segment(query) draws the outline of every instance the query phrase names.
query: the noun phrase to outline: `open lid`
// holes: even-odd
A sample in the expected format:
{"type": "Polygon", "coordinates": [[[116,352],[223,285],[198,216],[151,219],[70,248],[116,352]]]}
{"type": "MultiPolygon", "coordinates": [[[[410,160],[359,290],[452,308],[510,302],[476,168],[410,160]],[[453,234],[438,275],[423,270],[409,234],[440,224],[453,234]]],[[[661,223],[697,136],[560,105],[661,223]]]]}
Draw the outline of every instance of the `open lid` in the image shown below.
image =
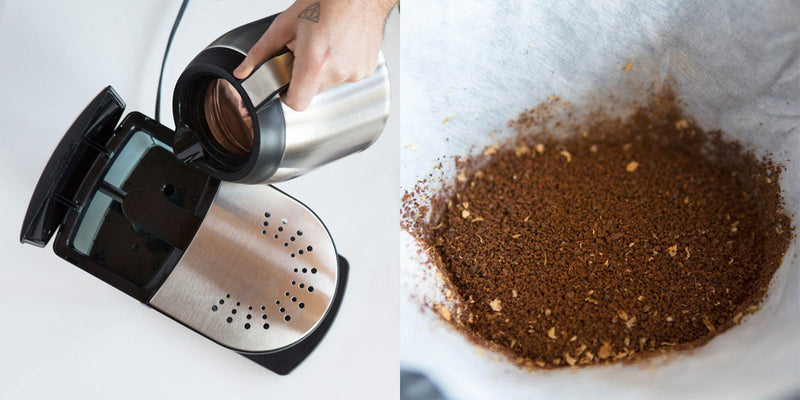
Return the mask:
{"type": "Polygon", "coordinates": [[[44,169],[32,195],[24,220],[20,236],[20,242],[44,247],[64,220],[69,210],[77,210],[82,206],[74,200],[74,196],[84,181],[85,177],[97,158],[111,156],[105,146],[112,135],[125,107],[125,103],[110,85],[99,93],[77,118],[68,130],[54,151],[44,169]]]}

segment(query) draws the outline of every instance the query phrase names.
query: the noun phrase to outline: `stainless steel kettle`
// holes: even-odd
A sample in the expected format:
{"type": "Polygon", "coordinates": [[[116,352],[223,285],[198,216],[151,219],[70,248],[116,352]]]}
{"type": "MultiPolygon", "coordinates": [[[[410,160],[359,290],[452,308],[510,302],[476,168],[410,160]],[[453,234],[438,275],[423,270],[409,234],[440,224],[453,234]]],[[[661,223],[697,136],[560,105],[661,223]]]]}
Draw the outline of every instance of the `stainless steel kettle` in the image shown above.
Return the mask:
{"type": "Polygon", "coordinates": [[[178,79],[173,98],[173,109],[176,126],[176,136],[173,147],[178,158],[199,167],[210,175],[222,180],[246,183],[277,182],[293,178],[319,166],[367,148],[376,140],[384,128],[389,112],[389,85],[388,72],[383,58],[380,54],[376,70],[371,76],[358,82],[341,84],[315,96],[307,111],[295,112],[280,101],[279,95],[289,84],[294,54],[285,49],[257,67],[249,77],[241,81],[231,74],[277,16],[273,15],[237,28],[223,35],[209,45],[190,62],[178,79]]]}

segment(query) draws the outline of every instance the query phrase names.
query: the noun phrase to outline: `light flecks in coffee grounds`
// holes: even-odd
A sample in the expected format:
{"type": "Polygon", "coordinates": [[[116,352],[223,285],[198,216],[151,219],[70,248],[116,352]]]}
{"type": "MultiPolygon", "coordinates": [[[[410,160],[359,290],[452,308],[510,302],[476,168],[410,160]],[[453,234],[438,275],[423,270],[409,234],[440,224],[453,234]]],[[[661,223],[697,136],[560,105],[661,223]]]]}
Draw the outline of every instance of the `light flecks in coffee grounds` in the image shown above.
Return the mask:
{"type": "Polygon", "coordinates": [[[492,310],[496,312],[498,312],[502,311],[502,301],[498,299],[493,299],[489,304],[492,310]]]}
{"type": "Polygon", "coordinates": [[[441,305],[441,304],[437,306],[437,310],[444,320],[445,318],[446,322],[451,320],[451,314],[450,309],[445,305],[441,305]]]}
{"type": "Polygon", "coordinates": [[[557,339],[556,330],[554,326],[547,331],[547,336],[551,339],[555,340],[557,339]]]}
{"type": "Polygon", "coordinates": [[[683,114],[670,90],[666,88],[624,120],[596,114],[576,124],[575,134],[563,140],[533,131],[541,121],[534,109],[509,124],[521,134],[514,142],[490,147],[479,157],[459,161],[459,175],[452,187],[423,202],[418,192],[407,192],[403,200],[404,225],[429,251],[432,259],[461,300],[450,318],[473,339],[505,352],[520,364],[549,368],[633,360],[667,351],[696,347],[740,321],[760,303],[794,233],[789,219],[784,213],[779,183],[781,168],[744,150],[740,144],[723,140],[720,132],[705,132],[683,114]]]}

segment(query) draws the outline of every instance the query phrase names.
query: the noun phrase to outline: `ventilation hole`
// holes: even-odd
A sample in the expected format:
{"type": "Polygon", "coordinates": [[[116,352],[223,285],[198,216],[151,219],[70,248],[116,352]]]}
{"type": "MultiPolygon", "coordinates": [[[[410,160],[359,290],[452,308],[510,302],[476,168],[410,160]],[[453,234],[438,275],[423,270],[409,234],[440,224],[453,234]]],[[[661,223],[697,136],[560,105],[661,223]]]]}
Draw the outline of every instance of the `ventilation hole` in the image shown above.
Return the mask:
{"type": "Polygon", "coordinates": [[[261,306],[261,310],[265,310],[267,308],[265,306],[261,306]]]}
{"type": "Polygon", "coordinates": [[[304,288],[305,285],[301,283],[299,286],[301,289],[304,288]]]}
{"type": "Polygon", "coordinates": [[[283,231],[283,227],[278,227],[278,231],[281,232],[283,231]]]}
{"type": "Polygon", "coordinates": [[[231,312],[231,313],[235,315],[237,312],[237,310],[236,309],[232,309],[231,312]]]}
{"type": "Polygon", "coordinates": [[[263,224],[263,226],[267,227],[269,224],[267,221],[264,221],[263,224]]]}
{"type": "Polygon", "coordinates": [[[303,250],[302,249],[298,251],[298,254],[301,255],[303,254],[303,250]]]}
{"type": "Polygon", "coordinates": [[[211,308],[212,311],[217,311],[218,309],[219,308],[215,305],[214,304],[211,308]]]}
{"type": "Polygon", "coordinates": [[[296,297],[292,297],[291,300],[292,302],[296,302],[297,300],[297,298],[296,297]]]}
{"type": "Polygon", "coordinates": [[[253,306],[248,306],[248,310],[253,310],[253,306]]]}
{"type": "Polygon", "coordinates": [[[282,307],[278,310],[282,313],[285,312],[285,308],[283,307],[282,307]]]}
{"type": "Polygon", "coordinates": [[[286,315],[284,318],[286,322],[290,321],[291,318],[290,315],[286,315]]]}
{"type": "Polygon", "coordinates": [[[295,267],[294,272],[297,273],[298,271],[297,267],[296,269],[295,267]]]}
{"type": "Polygon", "coordinates": [[[266,320],[267,319],[267,315],[266,314],[262,314],[262,319],[266,320]]]}
{"type": "Polygon", "coordinates": [[[292,257],[295,257],[295,254],[293,253],[292,252],[290,256],[292,257]]]}
{"type": "Polygon", "coordinates": [[[303,304],[302,302],[298,304],[298,306],[301,310],[302,309],[305,307],[304,302],[303,304]]]}
{"type": "Polygon", "coordinates": [[[247,318],[248,320],[252,318],[252,315],[251,314],[247,314],[246,316],[246,320],[247,318]]]}
{"type": "Polygon", "coordinates": [[[263,328],[266,329],[264,330],[269,329],[269,325],[270,324],[266,323],[263,325],[263,328]]]}
{"type": "Polygon", "coordinates": [[[313,286],[309,286],[307,290],[309,291],[307,292],[313,292],[314,290],[313,286]]]}
{"type": "Polygon", "coordinates": [[[313,247],[311,246],[307,246],[306,250],[309,252],[311,252],[313,249],[313,247]]]}
{"type": "Polygon", "coordinates": [[[236,306],[240,306],[241,304],[238,300],[236,303],[236,306]]]}
{"type": "Polygon", "coordinates": [[[291,236],[290,239],[290,241],[295,241],[296,240],[294,236],[291,236]]]}
{"type": "Polygon", "coordinates": [[[302,271],[303,273],[307,273],[307,268],[303,268],[302,271]]]}
{"type": "Polygon", "coordinates": [[[277,234],[276,233],[273,237],[275,238],[273,239],[278,239],[279,235],[277,234]]]}
{"type": "Polygon", "coordinates": [[[224,304],[224,299],[220,299],[219,302],[220,305],[224,304]]]}
{"type": "Polygon", "coordinates": [[[226,298],[230,298],[232,296],[230,294],[226,294],[226,298]]]}
{"type": "Polygon", "coordinates": [[[275,304],[278,305],[280,305],[280,301],[278,300],[276,300],[275,304]]]}
{"type": "Polygon", "coordinates": [[[229,317],[226,319],[227,323],[231,323],[233,321],[232,317],[229,317]]]}
{"type": "Polygon", "coordinates": [[[262,230],[262,235],[266,235],[267,231],[266,233],[266,230],[262,230]]]}
{"type": "Polygon", "coordinates": [[[302,236],[303,234],[303,232],[299,230],[296,232],[298,236],[302,236]]]}
{"type": "Polygon", "coordinates": [[[246,329],[250,329],[251,325],[249,323],[245,323],[244,328],[246,329]]]}
{"type": "Polygon", "coordinates": [[[266,218],[270,218],[271,216],[272,215],[268,212],[265,212],[264,215],[266,218]]]}
{"type": "Polygon", "coordinates": [[[161,190],[165,197],[170,197],[175,193],[175,189],[173,185],[168,183],[168,184],[163,185],[161,190]]]}
{"type": "Polygon", "coordinates": [[[288,247],[289,244],[285,242],[284,245],[284,247],[288,247]]]}
{"type": "Polygon", "coordinates": [[[291,284],[292,285],[294,286],[296,283],[296,281],[292,281],[291,284]]]}
{"type": "Polygon", "coordinates": [[[280,221],[284,224],[287,224],[288,222],[289,221],[285,218],[284,218],[280,221]]]}
{"type": "Polygon", "coordinates": [[[312,274],[316,274],[317,273],[317,269],[316,268],[312,268],[311,271],[312,274]]]}
{"type": "Polygon", "coordinates": [[[285,296],[289,297],[288,296],[291,294],[289,292],[285,292],[285,296]]]}

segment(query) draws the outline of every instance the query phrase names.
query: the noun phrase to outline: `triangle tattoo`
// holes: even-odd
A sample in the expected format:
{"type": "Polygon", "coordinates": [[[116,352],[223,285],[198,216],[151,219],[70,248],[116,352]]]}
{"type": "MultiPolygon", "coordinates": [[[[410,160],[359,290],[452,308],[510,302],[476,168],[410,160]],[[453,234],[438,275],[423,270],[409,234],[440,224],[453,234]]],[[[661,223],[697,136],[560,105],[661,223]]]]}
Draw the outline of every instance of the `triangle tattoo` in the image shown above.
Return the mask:
{"type": "Polygon", "coordinates": [[[305,19],[317,23],[319,22],[320,12],[320,3],[316,2],[302,11],[298,16],[298,18],[305,19]]]}

